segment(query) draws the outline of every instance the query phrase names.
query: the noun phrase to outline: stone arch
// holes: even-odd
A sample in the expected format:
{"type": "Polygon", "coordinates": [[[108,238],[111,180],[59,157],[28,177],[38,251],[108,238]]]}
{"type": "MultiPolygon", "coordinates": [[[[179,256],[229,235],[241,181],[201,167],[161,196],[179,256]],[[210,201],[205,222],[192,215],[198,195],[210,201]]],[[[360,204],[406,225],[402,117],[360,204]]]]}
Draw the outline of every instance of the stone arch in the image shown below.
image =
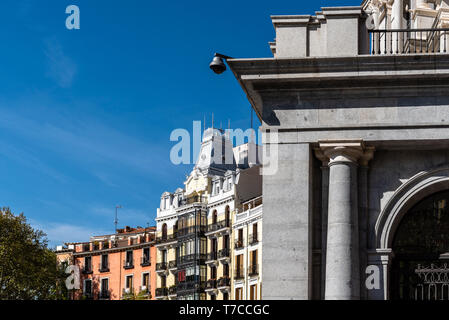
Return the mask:
{"type": "Polygon", "coordinates": [[[449,165],[432,170],[418,173],[397,189],[389,200],[380,214],[378,218],[375,226],[376,244],[376,248],[382,250],[390,249],[393,241],[396,230],[403,217],[413,206],[426,197],[438,192],[449,189],[449,165]]]}

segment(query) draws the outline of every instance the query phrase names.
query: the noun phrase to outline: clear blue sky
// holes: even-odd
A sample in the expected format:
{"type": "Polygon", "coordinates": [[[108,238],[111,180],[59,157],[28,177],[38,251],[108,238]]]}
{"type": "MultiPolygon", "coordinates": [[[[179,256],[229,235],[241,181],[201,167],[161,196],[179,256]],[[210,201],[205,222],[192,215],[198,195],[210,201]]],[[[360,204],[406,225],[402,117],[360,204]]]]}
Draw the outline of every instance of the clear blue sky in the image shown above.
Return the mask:
{"type": "Polygon", "coordinates": [[[207,68],[214,51],[237,57],[271,57],[267,42],[273,40],[274,32],[269,15],[274,14],[311,14],[322,6],[357,5],[362,1],[298,1],[270,0],[221,1],[67,0],[2,0],[0,6],[1,35],[0,66],[0,205],[9,207],[16,213],[24,212],[33,225],[46,231],[52,246],[65,241],[85,241],[91,235],[113,232],[114,208],[116,204],[124,205],[119,214],[119,226],[153,225],[161,193],[181,187],[192,166],[170,164],[169,153],[174,143],[169,141],[170,132],[178,127],[192,130],[192,121],[215,115],[215,124],[231,122],[232,126],[247,129],[250,125],[250,106],[238,84],[229,71],[218,77],[207,68]],[[79,5],[81,13],[81,30],[65,29],[65,8],[71,4],[79,5]]]}

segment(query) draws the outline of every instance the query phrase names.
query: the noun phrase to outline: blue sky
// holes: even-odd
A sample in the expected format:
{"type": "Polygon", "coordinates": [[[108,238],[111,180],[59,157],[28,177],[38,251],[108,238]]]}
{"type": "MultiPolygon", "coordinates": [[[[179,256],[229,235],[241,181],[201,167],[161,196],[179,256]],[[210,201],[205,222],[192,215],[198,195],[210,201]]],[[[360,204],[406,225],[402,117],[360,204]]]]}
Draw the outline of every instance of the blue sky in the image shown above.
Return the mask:
{"type": "Polygon", "coordinates": [[[2,0],[0,6],[2,48],[0,52],[0,200],[2,206],[8,206],[16,213],[24,212],[32,224],[46,232],[52,246],[65,241],[85,241],[89,236],[113,232],[114,207],[118,203],[124,207],[119,212],[119,226],[153,225],[161,193],[173,191],[182,184],[191,167],[187,165],[174,166],[170,163],[169,152],[174,143],[169,141],[170,133],[177,128],[192,130],[192,120],[202,121],[205,115],[210,126],[211,113],[215,114],[215,124],[231,122],[232,127],[247,129],[250,125],[250,106],[238,84],[229,71],[218,77],[207,68],[214,51],[237,57],[271,57],[268,43],[275,37],[269,14],[309,14],[323,6],[358,5],[361,1],[245,1],[207,2],[203,1],[83,0],[2,0]],[[81,12],[81,30],[65,29],[65,8],[72,4],[78,5],[81,12]]]}

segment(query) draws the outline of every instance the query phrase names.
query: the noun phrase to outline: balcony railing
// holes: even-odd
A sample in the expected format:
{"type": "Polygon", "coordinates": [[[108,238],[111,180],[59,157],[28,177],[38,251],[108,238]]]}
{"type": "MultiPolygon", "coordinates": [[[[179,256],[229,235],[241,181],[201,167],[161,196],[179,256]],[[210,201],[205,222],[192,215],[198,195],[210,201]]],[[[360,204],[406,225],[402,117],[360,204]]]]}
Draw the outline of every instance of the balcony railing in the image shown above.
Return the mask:
{"type": "Polygon", "coordinates": [[[207,254],[192,254],[188,255],[180,256],[179,259],[178,264],[183,264],[195,261],[196,260],[202,261],[206,261],[207,258],[207,254]]]}
{"type": "Polygon", "coordinates": [[[156,238],[156,244],[160,244],[169,242],[176,241],[178,234],[176,233],[171,234],[162,236],[156,238]]]}
{"type": "Polygon", "coordinates": [[[108,290],[103,290],[105,291],[100,291],[98,294],[98,299],[101,300],[106,300],[110,299],[110,291],[108,290]]]}
{"type": "Polygon", "coordinates": [[[152,265],[151,264],[150,257],[146,256],[142,256],[144,257],[141,257],[141,266],[143,267],[152,265]]]}
{"type": "Polygon", "coordinates": [[[179,206],[183,206],[195,203],[203,203],[207,201],[207,198],[204,196],[193,196],[188,198],[182,199],[179,202],[179,206]]]}
{"type": "Polygon", "coordinates": [[[223,220],[212,224],[208,226],[207,231],[209,232],[213,232],[222,229],[230,227],[230,223],[229,220],[223,220]]]}
{"type": "Polygon", "coordinates": [[[235,270],[234,275],[234,279],[239,280],[239,279],[243,279],[245,277],[243,267],[241,267],[236,269],[235,270]]]}
{"type": "Polygon", "coordinates": [[[156,288],[155,293],[156,297],[163,297],[168,295],[168,290],[165,286],[164,288],[156,288]]]}
{"type": "Polygon", "coordinates": [[[195,226],[185,227],[178,230],[178,236],[185,236],[189,235],[200,234],[200,235],[205,233],[207,229],[207,226],[203,225],[199,225],[195,226]]]}
{"type": "Polygon", "coordinates": [[[205,260],[209,261],[213,261],[217,260],[217,256],[218,256],[217,252],[209,252],[207,255],[207,259],[205,260]]]}
{"type": "Polygon", "coordinates": [[[401,54],[432,53],[446,53],[449,37],[449,28],[443,29],[402,29],[380,30],[370,30],[371,42],[371,51],[372,55],[401,54]]]}
{"type": "Polygon", "coordinates": [[[165,262],[159,262],[161,263],[157,263],[156,266],[156,271],[163,271],[167,270],[167,263],[165,262]]]}
{"type": "Polygon", "coordinates": [[[169,266],[168,267],[169,269],[173,269],[177,268],[177,261],[175,260],[173,260],[169,262],[169,266]]]}
{"type": "Polygon", "coordinates": [[[249,244],[252,245],[257,244],[259,242],[258,238],[258,234],[251,234],[249,237],[249,244]]]}
{"type": "Polygon", "coordinates": [[[181,291],[190,291],[195,290],[200,292],[204,290],[205,286],[205,282],[199,283],[195,281],[190,281],[188,282],[182,282],[178,283],[177,288],[178,293],[181,291]]]}
{"type": "Polygon", "coordinates": [[[173,296],[177,294],[177,286],[175,285],[170,287],[169,287],[168,291],[168,295],[171,296],[173,296]]]}
{"type": "Polygon", "coordinates": [[[218,257],[219,259],[226,258],[230,257],[230,252],[229,248],[227,248],[220,250],[218,253],[218,257]]]}
{"type": "Polygon", "coordinates": [[[98,271],[101,273],[108,272],[110,271],[109,264],[109,262],[105,263],[99,263],[98,267],[98,271]]]}
{"type": "Polygon", "coordinates": [[[252,265],[250,265],[248,269],[248,275],[251,276],[255,276],[259,274],[258,265],[256,264],[252,265]]]}
{"type": "Polygon", "coordinates": [[[222,287],[226,287],[230,286],[230,278],[228,277],[223,277],[218,280],[217,285],[218,288],[222,287]]]}
{"type": "Polygon", "coordinates": [[[235,249],[238,249],[243,248],[244,244],[243,246],[243,240],[236,240],[235,243],[235,249]]]}
{"type": "Polygon", "coordinates": [[[205,289],[208,290],[216,289],[217,287],[217,280],[213,279],[211,279],[206,282],[206,286],[205,289]]]}
{"type": "Polygon", "coordinates": [[[130,269],[134,268],[134,265],[132,260],[125,260],[124,259],[123,264],[124,269],[130,269]]]}

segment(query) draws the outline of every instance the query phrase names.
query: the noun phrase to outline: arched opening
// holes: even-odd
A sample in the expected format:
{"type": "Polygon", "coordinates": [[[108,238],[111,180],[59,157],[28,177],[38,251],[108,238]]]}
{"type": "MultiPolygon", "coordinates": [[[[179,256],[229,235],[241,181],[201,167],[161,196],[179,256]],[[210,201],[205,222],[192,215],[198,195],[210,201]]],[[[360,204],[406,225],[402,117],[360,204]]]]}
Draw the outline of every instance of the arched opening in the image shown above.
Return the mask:
{"type": "Polygon", "coordinates": [[[162,226],[162,239],[165,240],[167,239],[167,225],[165,222],[162,226]]]}
{"type": "Polygon", "coordinates": [[[390,299],[417,300],[449,300],[449,189],[431,195],[423,199],[408,210],[401,220],[394,234],[392,245],[394,256],[391,267],[390,299]]]}
{"type": "Polygon", "coordinates": [[[230,210],[229,206],[226,206],[225,211],[225,222],[227,227],[230,226],[230,210]]]}
{"type": "Polygon", "coordinates": [[[212,214],[212,224],[216,224],[217,222],[218,215],[216,210],[214,210],[212,214]]]}

